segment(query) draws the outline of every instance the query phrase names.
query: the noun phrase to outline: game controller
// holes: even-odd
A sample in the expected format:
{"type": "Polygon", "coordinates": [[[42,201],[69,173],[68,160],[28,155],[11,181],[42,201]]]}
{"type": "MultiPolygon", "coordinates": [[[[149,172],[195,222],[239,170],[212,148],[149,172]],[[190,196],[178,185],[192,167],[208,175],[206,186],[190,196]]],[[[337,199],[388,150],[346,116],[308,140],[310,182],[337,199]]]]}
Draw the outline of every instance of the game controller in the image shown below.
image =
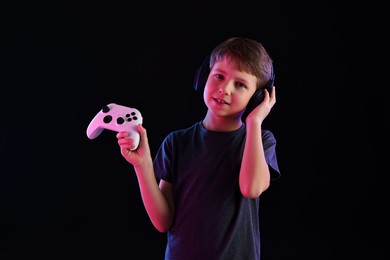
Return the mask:
{"type": "Polygon", "coordinates": [[[138,147],[140,140],[140,135],[137,129],[137,125],[142,123],[143,118],[142,118],[141,114],[137,109],[124,106],[113,103],[104,106],[96,115],[92,120],[88,126],[87,131],[87,135],[89,139],[94,139],[101,134],[104,129],[120,132],[125,131],[129,133],[129,137],[133,139],[135,147],[130,150],[134,150],[138,147]]]}

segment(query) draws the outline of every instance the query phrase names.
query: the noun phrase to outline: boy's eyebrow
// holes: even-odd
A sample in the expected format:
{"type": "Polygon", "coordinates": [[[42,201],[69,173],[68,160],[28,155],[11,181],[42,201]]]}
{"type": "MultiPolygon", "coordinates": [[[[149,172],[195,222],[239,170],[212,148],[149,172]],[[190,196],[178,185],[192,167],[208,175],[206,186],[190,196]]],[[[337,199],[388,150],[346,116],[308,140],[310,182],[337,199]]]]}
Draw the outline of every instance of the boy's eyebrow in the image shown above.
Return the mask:
{"type": "Polygon", "coordinates": [[[225,71],[221,69],[215,68],[214,70],[215,72],[226,73],[225,71]]]}

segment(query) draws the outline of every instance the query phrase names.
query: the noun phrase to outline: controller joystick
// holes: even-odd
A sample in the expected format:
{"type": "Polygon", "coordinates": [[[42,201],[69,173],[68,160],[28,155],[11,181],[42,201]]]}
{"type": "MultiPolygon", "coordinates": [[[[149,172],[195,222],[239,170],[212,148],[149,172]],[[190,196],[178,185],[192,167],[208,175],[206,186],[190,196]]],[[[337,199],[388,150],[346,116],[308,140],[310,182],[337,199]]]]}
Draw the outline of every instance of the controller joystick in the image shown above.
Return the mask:
{"type": "Polygon", "coordinates": [[[101,134],[104,129],[119,132],[126,131],[129,133],[129,137],[133,139],[135,147],[130,150],[134,150],[138,147],[140,140],[140,136],[137,127],[138,124],[142,124],[143,119],[141,113],[137,109],[124,106],[113,103],[104,106],[96,115],[92,120],[88,126],[87,131],[87,135],[89,139],[94,139],[101,134]]]}

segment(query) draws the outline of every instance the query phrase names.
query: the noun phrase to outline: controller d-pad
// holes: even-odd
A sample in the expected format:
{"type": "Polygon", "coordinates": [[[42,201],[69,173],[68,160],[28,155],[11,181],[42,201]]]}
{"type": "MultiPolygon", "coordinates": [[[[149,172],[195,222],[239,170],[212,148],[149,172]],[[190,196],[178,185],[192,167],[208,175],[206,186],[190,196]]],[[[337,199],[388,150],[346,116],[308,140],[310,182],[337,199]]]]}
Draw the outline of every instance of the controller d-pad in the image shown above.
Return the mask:
{"type": "Polygon", "coordinates": [[[103,122],[107,124],[111,122],[112,120],[112,116],[108,115],[103,118],[103,122]]]}

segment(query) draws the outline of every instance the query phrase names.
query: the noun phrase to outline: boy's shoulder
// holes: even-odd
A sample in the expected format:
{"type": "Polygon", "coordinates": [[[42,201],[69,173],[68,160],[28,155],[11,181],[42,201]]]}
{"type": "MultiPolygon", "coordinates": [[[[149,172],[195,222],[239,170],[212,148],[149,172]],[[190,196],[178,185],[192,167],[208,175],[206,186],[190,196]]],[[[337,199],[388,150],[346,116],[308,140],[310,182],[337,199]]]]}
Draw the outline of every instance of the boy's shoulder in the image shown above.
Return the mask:
{"type": "Polygon", "coordinates": [[[200,120],[199,122],[197,122],[192,125],[181,129],[175,130],[169,133],[168,136],[172,136],[170,137],[177,136],[182,136],[186,135],[191,134],[200,126],[198,125],[202,123],[201,122],[200,120]]]}

